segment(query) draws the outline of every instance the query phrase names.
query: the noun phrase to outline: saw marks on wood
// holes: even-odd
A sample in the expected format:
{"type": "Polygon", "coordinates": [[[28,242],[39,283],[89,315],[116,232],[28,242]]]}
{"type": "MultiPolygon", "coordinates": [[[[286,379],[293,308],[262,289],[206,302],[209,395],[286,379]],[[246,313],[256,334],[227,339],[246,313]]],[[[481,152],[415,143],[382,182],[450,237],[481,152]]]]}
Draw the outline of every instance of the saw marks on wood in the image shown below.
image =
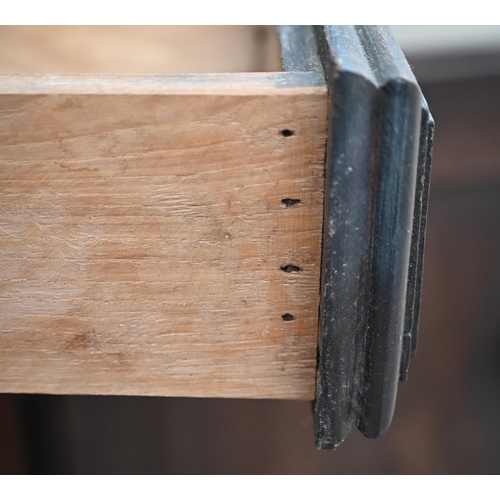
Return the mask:
{"type": "Polygon", "coordinates": [[[168,82],[152,91],[127,93],[126,86],[113,94],[53,93],[41,82],[22,94],[0,95],[0,391],[21,392],[314,399],[315,380],[327,99],[325,87],[284,88],[273,84],[269,76],[263,85],[243,87],[233,94],[199,91],[203,82],[170,96],[168,82]]]}

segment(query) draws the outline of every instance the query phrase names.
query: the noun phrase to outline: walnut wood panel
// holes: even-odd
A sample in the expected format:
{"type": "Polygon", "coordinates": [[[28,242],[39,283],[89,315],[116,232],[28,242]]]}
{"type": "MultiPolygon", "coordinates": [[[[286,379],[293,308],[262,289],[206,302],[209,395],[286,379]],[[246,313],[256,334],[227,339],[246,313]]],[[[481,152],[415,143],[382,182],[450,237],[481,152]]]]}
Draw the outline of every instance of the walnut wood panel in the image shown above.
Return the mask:
{"type": "Polygon", "coordinates": [[[0,26],[0,73],[158,73],[217,72],[280,71],[280,55],[274,27],[258,26],[0,26]]]}
{"type": "Polygon", "coordinates": [[[159,77],[0,77],[0,392],[15,392],[279,398],[314,399],[327,97],[325,87],[307,81],[308,75],[297,75],[294,88],[283,84],[282,74],[262,75],[175,78],[159,77]],[[300,266],[300,272],[283,272],[281,266],[300,266]],[[291,207],[281,201],[286,198],[302,200],[291,207]],[[285,314],[293,315],[294,321],[283,321],[285,314]]]}

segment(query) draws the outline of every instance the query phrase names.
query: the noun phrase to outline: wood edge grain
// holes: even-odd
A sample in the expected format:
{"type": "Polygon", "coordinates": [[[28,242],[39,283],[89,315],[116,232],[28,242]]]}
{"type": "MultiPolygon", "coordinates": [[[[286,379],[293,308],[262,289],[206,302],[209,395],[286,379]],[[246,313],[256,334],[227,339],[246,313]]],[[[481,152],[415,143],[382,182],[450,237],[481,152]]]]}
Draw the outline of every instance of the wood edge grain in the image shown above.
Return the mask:
{"type": "Polygon", "coordinates": [[[266,72],[264,73],[225,73],[203,74],[141,75],[137,74],[122,75],[112,74],[108,75],[94,74],[8,74],[0,75],[0,95],[78,94],[82,95],[99,94],[164,95],[241,95],[296,94],[322,95],[327,92],[326,84],[318,74],[313,72],[266,72]]]}

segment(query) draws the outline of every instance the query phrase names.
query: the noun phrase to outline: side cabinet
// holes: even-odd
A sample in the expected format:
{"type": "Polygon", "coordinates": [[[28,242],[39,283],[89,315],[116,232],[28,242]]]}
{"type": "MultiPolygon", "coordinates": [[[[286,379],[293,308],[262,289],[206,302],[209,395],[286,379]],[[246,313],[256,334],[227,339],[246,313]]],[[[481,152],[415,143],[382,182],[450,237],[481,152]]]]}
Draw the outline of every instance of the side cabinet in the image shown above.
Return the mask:
{"type": "MultiPolygon", "coordinates": [[[[9,71],[8,58],[0,51],[0,390],[15,393],[136,395],[294,399],[314,400],[317,449],[338,447],[354,424],[368,437],[378,437],[390,427],[398,381],[406,379],[409,361],[416,350],[431,153],[434,123],[410,68],[387,28],[375,26],[281,26],[276,29],[259,28],[252,40],[260,57],[233,72],[180,72],[70,72],[9,71]]],[[[13,39],[23,41],[23,27],[16,27],[13,39]]]]}

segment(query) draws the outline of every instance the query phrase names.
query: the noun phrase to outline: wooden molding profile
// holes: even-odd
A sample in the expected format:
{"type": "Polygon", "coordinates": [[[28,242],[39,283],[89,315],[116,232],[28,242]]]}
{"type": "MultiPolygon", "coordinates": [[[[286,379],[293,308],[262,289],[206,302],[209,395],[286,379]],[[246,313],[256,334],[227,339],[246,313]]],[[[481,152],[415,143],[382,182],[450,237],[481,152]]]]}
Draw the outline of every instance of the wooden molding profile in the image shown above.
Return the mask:
{"type": "MultiPolygon", "coordinates": [[[[273,37],[252,39],[265,60],[264,65],[248,64],[258,72],[131,74],[65,74],[3,71],[0,56],[0,392],[260,398],[315,400],[317,448],[326,449],[337,447],[355,423],[370,438],[383,434],[391,420],[398,378],[405,378],[410,354],[415,351],[433,123],[414,78],[388,32],[382,28],[283,26],[278,29],[284,71],[263,71],[273,67],[273,37]]],[[[0,36],[29,40],[33,33],[0,32],[0,36]]],[[[155,30],[155,47],[163,35],[155,30]]],[[[16,53],[34,54],[19,47],[16,53]]]]}

